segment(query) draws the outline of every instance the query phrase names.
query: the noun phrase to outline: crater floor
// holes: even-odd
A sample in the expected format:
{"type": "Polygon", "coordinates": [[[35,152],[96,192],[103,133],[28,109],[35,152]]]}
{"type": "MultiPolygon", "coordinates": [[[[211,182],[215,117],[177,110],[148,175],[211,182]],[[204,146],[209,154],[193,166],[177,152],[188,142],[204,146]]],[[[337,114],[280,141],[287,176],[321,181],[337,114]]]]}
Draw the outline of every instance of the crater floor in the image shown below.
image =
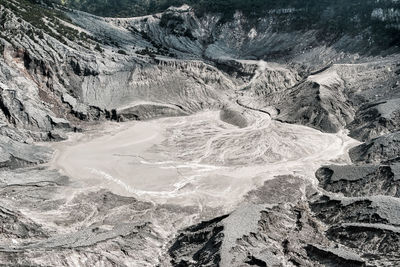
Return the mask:
{"type": "Polygon", "coordinates": [[[50,167],[59,170],[76,182],[83,183],[90,188],[107,188],[115,193],[161,204],[196,205],[203,207],[219,208],[228,211],[235,207],[249,191],[263,185],[265,181],[280,175],[290,174],[312,180],[315,172],[321,165],[349,163],[348,150],[359,143],[342,132],[337,134],[327,134],[307,127],[282,123],[272,120],[265,114],[254,111],[246,111],[245,115],[251,123],[245,128],[239,128],[220,120],[219,111],[208,111],[189,116],[115,124],[109,123],[97,129],[71,135],[68,141],[50,145],[57,151],[50,167]]]}

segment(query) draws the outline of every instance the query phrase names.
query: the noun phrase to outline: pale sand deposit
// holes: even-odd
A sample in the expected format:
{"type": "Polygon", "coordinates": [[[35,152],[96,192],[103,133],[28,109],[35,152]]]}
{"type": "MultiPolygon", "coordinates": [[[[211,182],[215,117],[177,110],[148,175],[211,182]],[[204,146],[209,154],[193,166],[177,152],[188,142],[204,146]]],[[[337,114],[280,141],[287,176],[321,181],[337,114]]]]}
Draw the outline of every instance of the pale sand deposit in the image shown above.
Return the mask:
{"type": "Polygon", "coordinates": [[[261,113],[249,111],[248,117],[254,118],[250,126],[242,129],[219,120],[219,112],[206,112],[186,117],[167,118],[148,121],[106,125],[103,130],[71,135],[70,140],[52,145],[57,151],[51,166],[60,170],[74,181],[84,182],[86,186],[96,188],[106,188],[116,193],[159,203],[220,207],[228,210],[235,206],[247,192],[263,184],[263,182],[278,175],[290,174],[307,179],[316,184],[314,173],[321,165],[333,163],[349,163],[347,151],[359,143],[342,133],[328,134],[307,127],[271,121],[269,117],[261,113]]]}

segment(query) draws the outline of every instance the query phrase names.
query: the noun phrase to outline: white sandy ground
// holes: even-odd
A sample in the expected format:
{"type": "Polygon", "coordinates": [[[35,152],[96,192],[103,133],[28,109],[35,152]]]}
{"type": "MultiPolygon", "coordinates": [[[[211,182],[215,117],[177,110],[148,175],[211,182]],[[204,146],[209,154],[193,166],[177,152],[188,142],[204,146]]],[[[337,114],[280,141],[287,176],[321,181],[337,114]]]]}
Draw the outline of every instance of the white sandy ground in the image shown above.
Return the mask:
{"type": "Polygon", "coordinates": [[[290,174],[309,179],[315,184],[314,172],[323,164],[349,162],[348,150],[359,143],[342,132],[337,134],[327,134],[304,126],[285,124],[273,121],[264,114],[251,111],[250,117],[255,118],[250,127],[240,129],[219,120],[219,112],[211,111],[185,117],[167,118],[149,121],[122,123],[124,124],[108,123],[100,130],[71,135],[68,141],[51,144],[57,153],[50,165],[70,177],[73,181],[82,182],[89,188],[106,188],[116,193],[158,203],[218,207],[229,210],[239,203],[246,193],[278,175],[290,174]]]}

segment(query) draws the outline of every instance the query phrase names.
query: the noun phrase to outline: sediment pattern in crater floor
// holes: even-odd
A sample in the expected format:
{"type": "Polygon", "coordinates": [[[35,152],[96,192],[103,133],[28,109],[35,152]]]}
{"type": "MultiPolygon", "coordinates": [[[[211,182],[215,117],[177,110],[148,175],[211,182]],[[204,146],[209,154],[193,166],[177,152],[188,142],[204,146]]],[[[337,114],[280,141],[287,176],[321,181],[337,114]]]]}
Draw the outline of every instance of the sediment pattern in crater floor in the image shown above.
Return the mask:
{"type": "Polygon", "coordinates": [[[349,162],[347,150],[358,143],[343,133],[329,134],[303,126],[287,124],[271,120],[266,114],[254,111],[246,111],[245,115],[251,122],[249,126],[240,128],[220,120],[219,112],[209,111],[190,116],[169,118],[140,122],[130,122],[118,126],[107,124],[101,130],[96,130],[81,134],[74,134],[68,141],[51,145],[58,151],[51,165],[77,181],[83,182],[89,187],[109,188],[115,193],[134,197],[159,204],[195,205],[222,208],[227,211],[235,207],[246,193],[278,175],[292,175],[309,179],[320,166],[327,164],[349,162]]]}

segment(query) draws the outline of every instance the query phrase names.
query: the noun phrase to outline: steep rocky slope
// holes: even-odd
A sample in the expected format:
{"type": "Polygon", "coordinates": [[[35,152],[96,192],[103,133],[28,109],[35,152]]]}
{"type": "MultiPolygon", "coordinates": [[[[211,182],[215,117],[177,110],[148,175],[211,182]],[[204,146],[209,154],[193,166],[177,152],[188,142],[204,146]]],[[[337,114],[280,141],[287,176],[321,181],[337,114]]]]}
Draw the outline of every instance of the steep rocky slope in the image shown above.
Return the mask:
{"type": "Polygon", "coordinates": [[[390,30],[398,29],[398,3],[394,1],[374,1],[374,9],[364,17],[360,36],[346,32],[322,39],[318,23],[307,29],[276,28],[286,24],[293,26],[299,12],[291,9],[276,9],[256,20],[244,12],[233,12],[234,20],[227,20],[219,12],[200,14],[188,6],[169,9],[162,13],[134,18],[102,18],[79,11],[47,6],[24,0],[0,0],[0,216],[1,222],[0,265],[65,266],[69,265],[138,266],[172,265],[179,266],[244,266],[248,265],[265,266],[396,266],[400,260],[397,254],[399,246],[399,134],[400,58],[396,44],[382,37],[383,45],[364,37],[378,32],[367,24],[373,20],[390,30]],[[334,165],[322,167],[314,177],[278,176],[246,194],[241,205],[227,214],[215,209],[199,206],[162,205],[87,187],[42,164],[51,160],[53,150],[35,142],[67,139],[67,133],[85,131],[105,120],[121,121],[150,119],[167,116],[183,116],[205,110],[222,110],[222,120],[242,128],[253,127],[255,119],[249,115],[269,116],[279,122],[301,124],[330,133],[349,130],[351,136],[365,143],[351,150],[350,155],[355,165],[334,165]]]}

